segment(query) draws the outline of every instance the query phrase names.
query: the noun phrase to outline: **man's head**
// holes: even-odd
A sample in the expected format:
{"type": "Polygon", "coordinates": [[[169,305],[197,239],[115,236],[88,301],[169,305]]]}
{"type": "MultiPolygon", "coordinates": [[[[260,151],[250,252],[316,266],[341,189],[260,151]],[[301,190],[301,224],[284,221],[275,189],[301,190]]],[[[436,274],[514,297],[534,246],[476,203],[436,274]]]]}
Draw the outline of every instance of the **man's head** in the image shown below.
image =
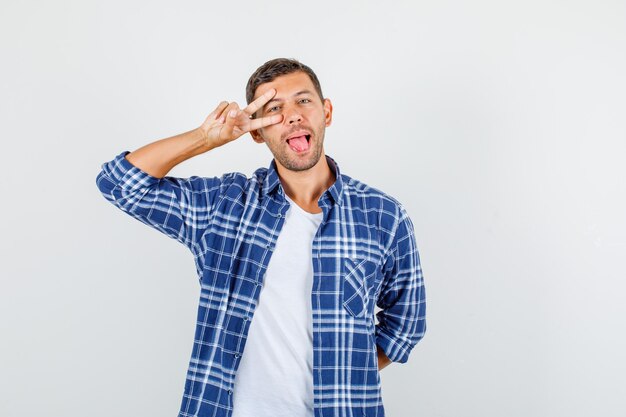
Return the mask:
{"type": "Polygon", "coordinates": [[[307,66],[294,59],[281,58],[277,58],[266,62],[253,73],[249,79],[246,88],[246,99],[248,104],[252,102],[255,96],[255,93],[259,85],[270,82],[280,76],[291,74],[297,72],[303,72],[308,75],[320,99],[323,100],[323,95],[319,81],[313,70],[307,66]]]}
{"type": "Polygon", "coordinates": [[[246,98],[248,103],[272,89],[276,90],[275,96],[259,109],[253,117],[261,117],[275,115],[282,115],[281,122],[250,132],[256,143],[266,143],[273,155],[277,163],[289,170],[296,171],[308,170],[317,164],[323,154],[323,144],[326,126],[330,126],[332,119],[332,105],[329,99],[323,99],[320,84],[314,72],[307,66],[295,60],[279,58],[267,62],[257,69],[249,79],[246,90],[246,98]]]}

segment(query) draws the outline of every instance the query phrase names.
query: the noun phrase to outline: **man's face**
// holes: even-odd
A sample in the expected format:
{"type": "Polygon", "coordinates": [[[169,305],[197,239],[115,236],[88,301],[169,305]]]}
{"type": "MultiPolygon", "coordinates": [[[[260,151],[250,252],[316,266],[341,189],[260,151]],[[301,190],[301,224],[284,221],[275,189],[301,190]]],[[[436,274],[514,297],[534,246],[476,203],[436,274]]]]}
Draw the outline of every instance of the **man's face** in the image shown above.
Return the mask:
{"type": "Polygon", "coordinates": [[[273,87],[276,91],[275,97],[256,112],[255,118],[274,115],[283,115],[282,122],[251,132],[254,140],[259,143],[266,143],[278,163],[287,169],[294,171],[308,170],[317,164],[322,154],[325,128],[331,124],[332,118],[332,105],[329,99],[322,101],[308,75],[303,72],[297,72],[281,76],[270,82],[259,85],[255,93],[255,99],[273,87]]]}

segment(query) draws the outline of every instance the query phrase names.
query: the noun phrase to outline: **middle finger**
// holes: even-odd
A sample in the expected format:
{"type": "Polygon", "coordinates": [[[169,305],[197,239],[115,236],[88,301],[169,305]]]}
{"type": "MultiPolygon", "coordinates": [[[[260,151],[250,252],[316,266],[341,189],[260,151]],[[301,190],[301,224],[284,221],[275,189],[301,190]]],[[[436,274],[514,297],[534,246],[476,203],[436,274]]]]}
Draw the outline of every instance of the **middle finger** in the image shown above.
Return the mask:
{"type": "Polygon", "coordinates": [[[244,112],[250,116],[254,115],[254,113],[265,105],[269,101],[273,98],[276,93],[276,90],[272,88],[256,99],[243,109],[244,112]]]}

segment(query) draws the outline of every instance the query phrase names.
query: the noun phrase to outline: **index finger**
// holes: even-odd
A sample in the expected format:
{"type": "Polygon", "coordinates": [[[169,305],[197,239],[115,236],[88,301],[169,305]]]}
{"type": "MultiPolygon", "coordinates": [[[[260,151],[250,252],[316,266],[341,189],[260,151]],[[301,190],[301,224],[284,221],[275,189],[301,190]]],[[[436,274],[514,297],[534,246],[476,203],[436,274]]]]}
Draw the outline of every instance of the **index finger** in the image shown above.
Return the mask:
{"type": "Polygon", "coordinates": [[[250,131],[259,129],[273,124],[280,123],[284,117],[281,115],[271,115],[273,116],[264,117],[256,119],[251,119],[247,125],[245,129],[246,131],[250,131]]]}
{"type": "Polygon", "coordinates": [[[263,107],[276,93],[276,90],[272,88],[253,101],[247,106],[242,110],[249,115],[253,115],[256,111],[263,107]]]}

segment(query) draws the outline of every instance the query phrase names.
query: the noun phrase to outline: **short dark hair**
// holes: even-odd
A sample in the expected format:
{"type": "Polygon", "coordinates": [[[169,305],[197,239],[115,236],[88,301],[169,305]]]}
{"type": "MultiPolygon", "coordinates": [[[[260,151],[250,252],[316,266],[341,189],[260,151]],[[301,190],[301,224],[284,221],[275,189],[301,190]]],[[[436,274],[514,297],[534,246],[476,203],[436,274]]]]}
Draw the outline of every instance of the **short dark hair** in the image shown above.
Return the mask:
{"type": "Polygon", "coordinates": [[[294,73],[300,71],[306,73],[311,80],[321,100],[323,100],[323,95],[319,81],[313,70],[295,59],[281,58],[277,58],[266,62],[262,65],[252,74],[247,83],[246,90],[246,99],[248,104],[252,102],[256,91],[259,85],[270,82],[280,76],[294,73]]]}

